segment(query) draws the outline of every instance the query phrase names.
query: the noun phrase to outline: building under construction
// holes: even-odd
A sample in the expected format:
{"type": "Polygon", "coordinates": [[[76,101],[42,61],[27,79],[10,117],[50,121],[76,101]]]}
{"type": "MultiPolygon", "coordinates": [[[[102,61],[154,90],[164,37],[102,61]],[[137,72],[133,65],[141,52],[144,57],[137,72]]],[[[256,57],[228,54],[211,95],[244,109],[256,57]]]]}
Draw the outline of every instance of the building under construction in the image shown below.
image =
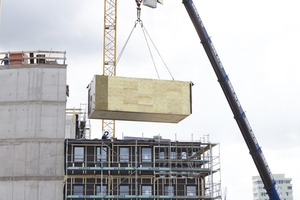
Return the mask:
{"type": "MultiPolygon", "coordinates": [[[[213,150],[219,146],[206,140],[185,142],[179,141],[173,141],[157,136],[150,138],[125,137],[121,139],[112,138],[94,139],[89,139],[90,132],[84,117],[78,117],[77,114],[85,114],[81,108],[66,109],[66,102],[68,94],[68,88],[66,84],[66,73],[65,52],[49,51],[24,51],[22,52],[0,52],[1,61],[5,64],[0,66],[0,145],[2,168],[0,175],[0,192],[3,199],[22,200],[90,199],[221,199],[220,170],[218,150],[213,150]]],[[[142,116],[145,121],[165,120],[175,122],[184,118],[190,114],[190,86],[184,82],[184,87],[189,91],[179,102],[171,100],[178,95],[179,90],[172,83],[166,82],[171,94],[164,100],[166,107],[173,112],[164,109],[163,113],[158,112],[159,106],[155,100],[147,101],[151,97],[150,90],[156,93],[157,84],[154,80],[151,88],[147,82],[148,93],[145,93],[145,85],[124,83],[129,79],[121,80],[135,98],[128,99],[124,93],[122,100],[124,104],[140,102],[135,113],[129,112],[126,106],[122,110],[114,108],[118,104],[106,98],[106,110],[102,110],[102,101],[97,100],[97,91],[91,98],[96,98],[94,107],[90,107],[90,112],[96,116],[112,114],[116,116],[116,112],[123,112],[123,120],[138,120],[137,116],[142,116]],[[188,106],[174,106],[170,101],[180,105],[180,101],[188,106]],[[154,102],[152,106],[149,102],[154,102]]],[[[111,84],[104,84],[109,96],[111,84]]],[[[169,93],[161,90],[165,94],[169,93]]]]}
{"type": "MultiPolygon", "coordinates": [[[[220,199],[220,182],[215,183],[213,178],[215,173],[219,172],[219,156],[212,156],[212,149],[217,145],[209,142],[185,142],[173,141],[156,136],[152,138],[125,137],[121,140],[82,140],[66,139],[66,160],[65,167],[66,173],[65,177],[66,183],[65,199],[72,199],[152,199],[220,199]]],[[[215,177],[217,181],[220,177],[215,177]]]]}
{"type": "Polygon", "coordinates": [[[62,199],[63,192],[64,170],[64,148],[67,89],[66,84],[66,73],[65,52],[59,51],[23,51],[21,52],[0,52],[0,90],[0,158],[1,162],[0,179],[0,189],[1,199],[18,200],[42,200],[40,199],[55,200],[62,199]]]}

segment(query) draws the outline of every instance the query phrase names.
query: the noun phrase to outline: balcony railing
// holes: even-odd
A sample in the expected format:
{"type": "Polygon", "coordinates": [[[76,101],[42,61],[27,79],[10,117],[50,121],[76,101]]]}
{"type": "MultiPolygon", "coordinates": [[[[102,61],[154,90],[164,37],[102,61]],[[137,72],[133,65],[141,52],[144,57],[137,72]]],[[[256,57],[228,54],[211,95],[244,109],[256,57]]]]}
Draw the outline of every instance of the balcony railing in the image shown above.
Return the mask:
{"type": "Polygon", "coordinates": [[[0,64],[5,67],[25,65],[25,66],[30,65],[66,65],[66,52],[64,51],[52,51],[38,50],[36,51],[26,51],[6,52],[0,52],[0,64]]]}

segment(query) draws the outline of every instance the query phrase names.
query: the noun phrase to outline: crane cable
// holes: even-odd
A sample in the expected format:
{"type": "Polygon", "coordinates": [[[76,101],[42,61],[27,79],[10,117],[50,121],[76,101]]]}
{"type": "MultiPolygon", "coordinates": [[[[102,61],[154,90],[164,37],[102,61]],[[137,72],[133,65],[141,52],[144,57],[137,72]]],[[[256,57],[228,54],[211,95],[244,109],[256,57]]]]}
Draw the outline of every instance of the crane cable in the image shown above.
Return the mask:
{"type": "Polygon", "coordinates": [[[166,68],[168,72],[172,78],[173,81],[174,79],[174,78],[166,64],[157,48],[154,43],[146,29],[143,24],[143,23],[140,18],[140,12],[141,10],[139,6],[137,8],[137,20],[136,20],[134,25],[123,47],[118,57],[117,58],[116,65],[117,65],[121,57],[124,52],[125,49],[134,30],[139,23],[142,29],[145,40],[147,44],[148,49],[153,63],[155,68],[156,73],[158,77],[158,79],[160,79],[159,74],[157,69],[156,64],[154,60],[153,55],[151,51],[151,49],[148,42],[147,37],[148,36],[152,44],[157,52],[159,56],[166,68]]]}
{"type": "MultiPolygon", "coordinates": [[[[153,63],[156,73],[158,77],[158,79],[160,79],[159,74],[157,69],[156,64],[154,60],[153,55],[150,48],[146,35],[144,30],[145,30],[143,25],[141,22],[141,26],[144,36],[145,40],[147,44],[148,49],[153,63]]],[[[151,38],[150,40],[152,41],[151,38]]]]}
{"type": "MultiPolygon", "coordinates": [[[[145,27],[143,27],[143,31],[144,33],[144,29],[147,34],[151,42],[158,54],[164,64],[164,65],[172,78],[173,81],[174,79],[174,78],[172,74],[166,64],[157,48],[154,43],[147,31],[145,27]]],[[[149,49],[150,53],[151,53],[150,47],[149,49]]],[[[147,42],[146,35],[145,37],[145,38],[147,42]]],[[[154,60],[153,61],[154,63],[154,60]]]]}

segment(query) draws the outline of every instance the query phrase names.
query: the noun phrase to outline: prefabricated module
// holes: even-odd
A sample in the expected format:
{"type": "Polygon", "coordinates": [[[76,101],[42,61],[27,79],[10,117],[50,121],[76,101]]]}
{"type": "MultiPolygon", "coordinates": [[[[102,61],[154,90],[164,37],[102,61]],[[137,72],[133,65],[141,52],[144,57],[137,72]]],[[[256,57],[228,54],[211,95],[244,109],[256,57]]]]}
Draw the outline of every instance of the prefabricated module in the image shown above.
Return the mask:
{"type": "Polygon", "coordinates": [[[134,121],[178,123],[192,113],[192,106],[191,101],[192,93],[191,91],[192,83],[184,81],[164,80],[140,78],[136,78],[112,76],[95,75],[88,87],[88,114],[90,119],[106,119],[134,121]]]}

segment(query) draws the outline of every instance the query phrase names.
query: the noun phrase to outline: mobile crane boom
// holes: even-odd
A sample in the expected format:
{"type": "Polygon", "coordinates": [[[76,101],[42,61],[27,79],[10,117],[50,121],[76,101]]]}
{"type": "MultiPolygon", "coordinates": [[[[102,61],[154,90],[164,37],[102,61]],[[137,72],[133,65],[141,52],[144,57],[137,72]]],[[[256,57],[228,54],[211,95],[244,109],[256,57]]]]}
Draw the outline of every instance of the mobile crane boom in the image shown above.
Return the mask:
{"type": "Polygon", "coordinates": [[[281,200],[281,197],[278,188],[271,172],[260,147],[257,141],[244,112],[236,94],[217,53],[210,38],[207,33],[199,14],[192,0],[183,0],[183,3],[192,21],[207,55],[215,72],[221,87],[224,93],[232,111],[235,119],[237,123],[245,141],[247,145],[253,160],[264,184],[266,191],[269,196],[270,200],[281,200]]]}

